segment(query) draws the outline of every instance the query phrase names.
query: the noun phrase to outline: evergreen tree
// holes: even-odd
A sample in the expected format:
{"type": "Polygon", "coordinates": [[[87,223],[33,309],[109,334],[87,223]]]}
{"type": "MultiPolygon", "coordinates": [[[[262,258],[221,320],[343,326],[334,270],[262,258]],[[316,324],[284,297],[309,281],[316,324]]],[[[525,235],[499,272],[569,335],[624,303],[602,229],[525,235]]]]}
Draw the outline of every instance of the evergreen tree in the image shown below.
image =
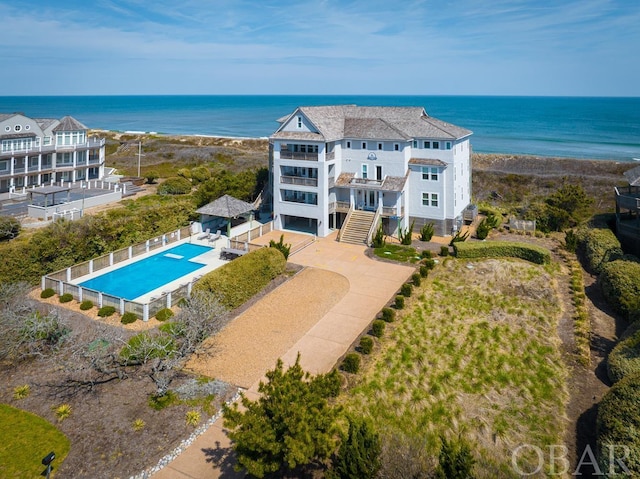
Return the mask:
{"type": "Polygon", "coordinates": [[[260,398],[252,402],[243,395],[241,401],[243,411],[239,410],[237,403],[223,408],[224,426],[230,430],[229,435],[238,460],[238,469],[260,478],[273,473],[284,473],[319,460],[327,459],[336,448],[335,425],[339,409],[330,405],[328,399],[336,396],[339,390],[339,376],[337,372],[312,377],[301,368],[299,354],[295,364],[285,371],[281,359],[274,370],[267,372],[267,382],[259,385],[260,398]]]}
{"type": "Polygon", "coordinates": [[[436,470],[436,477],[439,479],[473,479],[473,468],[475,461],[472,455],[471,450],[468,444],[460,439],[457,441],[453,440],[449,441],[442,437],[442,444],[439,456],[439,464],[436,470]]]}
{"type": "Polygon", "coordinates": [[[342,479],[364,479],[375,478],[381,466],[380,456],[381,450],[381,444],[379,436],[369,421],[363,418],[355,418],[349,417],[349,428],[348,435],[342,442],[337,456],[334,463],[334,470],[338,477],[342,479]]]}

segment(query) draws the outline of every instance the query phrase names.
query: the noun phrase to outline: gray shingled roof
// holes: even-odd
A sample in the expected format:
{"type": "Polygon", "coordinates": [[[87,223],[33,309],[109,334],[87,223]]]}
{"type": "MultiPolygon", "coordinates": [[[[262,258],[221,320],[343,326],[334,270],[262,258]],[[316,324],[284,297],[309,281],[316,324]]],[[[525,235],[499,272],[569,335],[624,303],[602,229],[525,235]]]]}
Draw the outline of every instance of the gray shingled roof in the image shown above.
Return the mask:
{"type": "Polygon", "coordinates": [[[640,186],[640,166],[637,166],[632,169],[628,170],[623,173],[628,182],[630,186],[640,186]]]}
{"type": "MultiPolygon", "coordinates": [[[[300,107],[286,118],[288,119],[300,112],[305,115],[318,131],[320,137],[309,137],[304,139],[319,139],[323,141],[334,141],[346,138],[353,138],[397,140],[408,140],[413,138],[458,139],[471,135],[472,131],[445,122],[429,116],[422,107],[361,107],[354,105],[338,105],[336,106],[322,106],[300,107]]],[[[298,138],[291,132],[278,131],[271,137],[276,138],[298,138]]]]}
{"type": "Polygon", "coordinates": [[[74,131],[87,130],[88,128],[84,125],[74,118],[70,116],[66,116],[61,119],[59,124],[53,129],[53,132],[62,131],[74,131]]]}
{"type": "Polygon", "coordinates": [[[228,195],[225,195],[196,210],[196,213],[225,218],[233,218],[253,210],[255,205],[243,201],[228,195]]]}

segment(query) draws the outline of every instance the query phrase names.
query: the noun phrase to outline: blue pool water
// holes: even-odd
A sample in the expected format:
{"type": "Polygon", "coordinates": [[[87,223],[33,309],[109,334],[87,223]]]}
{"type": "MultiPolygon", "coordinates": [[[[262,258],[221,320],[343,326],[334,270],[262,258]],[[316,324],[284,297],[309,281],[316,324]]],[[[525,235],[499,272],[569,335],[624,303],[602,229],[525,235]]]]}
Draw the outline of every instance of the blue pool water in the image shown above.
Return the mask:
{"type": "Polygon", "coordinates": [[[212,248],[204,246],[190,244],[186,243],[117,269],[81,283],[79,286],[95,290],[129,300],[136,298],[181,277],[193,272],[206,265],[189,260],[211,250],[212,248]]]}

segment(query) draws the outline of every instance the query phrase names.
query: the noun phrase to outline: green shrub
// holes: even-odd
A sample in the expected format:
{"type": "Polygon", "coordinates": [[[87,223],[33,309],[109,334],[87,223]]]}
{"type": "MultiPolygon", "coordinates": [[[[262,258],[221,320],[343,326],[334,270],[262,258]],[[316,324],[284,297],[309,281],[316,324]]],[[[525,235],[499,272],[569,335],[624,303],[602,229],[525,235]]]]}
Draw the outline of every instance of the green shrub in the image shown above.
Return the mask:
{"type": "Polygon", "coordinates": [[[424,225],[423,225],[420,231],[420,240],[422,241],[429,242],[432,238],[434,234],[434,224],[435,223],[431,222],[424,225]]]}
{"type": "Polygon", "coordinates": [[[207,291],[217,295],[222,305],[230,309],[234,309],[243,304],[249,299],[267,286],[269,282],[284,272],[286,265],[286,260],[283,254],[275,248],[261,248],[238,258],[203,276],[195,285],[193,289],[207,291]]]}
{"type": "MultiPolygon", "coordinates": [[[[629,448],[624,462],[631,474],[619,477],[639,477],[640,473],[640,408],[638,400],[640,396],[640,375],[630,375],[616,383],[604,396],[598,406],[596,429],[597,441],[597,456],[599,460],[601,470],[609,471],[609,446],[614,446],[619,453],[625,447],[629,448]]],[[[612,468],[617,465],[611,464],[612,468]]],[[[617,472],[621,471],[616,467],[617,472]]]]}
{"type": "Polygon", "coordinates": [[[429,259],[433,256],[431,251],[429,250],[423,250],[421,253],[421,258],[424,259],[429,259]]]}
{"type": "Polygon", "coordinates": [[[490,258],[511,257],[518,258],[529,261],[536,264],[548,264],[551,260],[550,252],[544,248],[524,243],[495,241],[490,242],[460,243],[454,244],[454,249],[455,255],[459,258],[471,259],[472,258],[490,258]]]}
{"type": "Polygon", "coordinates": [[[564,246],[567,251],[575,253],[578,247],[578,237],[573,229],[565,231],[565,241],[564,246]]]}
{"type": "Polygon", "coordinates": [[[367,354],[367,355],[371,353],[373,349],[373,339],[367,336],[362,336],[364,337],[361,337],[359,346],[360,350],[363,354],[367,354]]]}
{"type": "Polygon", "coordinates": [[[417,287],[418,286],[420,286],[421,282],[421,277],[420,273],[413,273],[411,277],[412,279],[413,285],[417,287]]]}
{"type": "Polygon", "coordinates": [[[386,324],[385,321],[381,320],[374,320],[372,324],[372,335],[379,338],[383,336],[386,324]]]}
{"type": "Polygon", "coordinates": [[[401,295],[397,295],[395,298],[395,308],[398,309],[404,309],[405,305],[405,297],[401,295]]]}
{"type": "Polygon", "coordinates": [[[120,322],[123,324],[129,324],[134,323],[138,319],[135,313],[131,312],[125,312],[122,316],[120,322]]]}
{"type": "Polygon", "coordinates": [[[191,169],[190,174],[191,178],[193,179],[194,183],[201,183],[206,181],[211,178],[211,171],[205,166],[198,166],[191,169]]]}
{"type": "Polygon", "coordinates": [[[180,195],[187,194],[191,192],[192,186],[191,182],[187,179],[182,177],[173,177],[166,180],[158,186],[157,191],[158,195],[180,195]]]}
{"type": "Polygon", "coordinates": [[[359,371],[361,360],[360,356],[356,353],[349,353],[344,358],[341,365],[341,369],[346,372],[355,374],[359,371]]]}
{"type": "Polygon", "coordinates": [[[428,276],[429,272],[429,268],[425,265],[421,265],[419,269],[419,273],[422,278],[426,278],[428,276]]]}
{"type": "Polygon", "coordinates": [[[116,308],[112,306],[102,306],[98,311],[98,316],[103,317],[107,317],[112,315],[116,312],[116,308]]]}
{"type": "Polygon", "coordinates": [[[383,248],[386,244],[386,240],[384,231],[382,223],[380,223],[372,239],[372,247],[375,248],[383,248]]]}
{"type": "Polygon", "coordinates": [[[450,246],[454,245],[455,243],[464,242],[467,240],[470,234],[470,231],[467,231],[467,232],[463,234],[461,230],[458,230],[453,237],[450,242],[449,245],[450,246]]]}
{"type": "Polygon", "coordinates": [[[481,221],[478,225],[476,231],[476,235],[477,239],[482,240],[486,239],[488,235],[492,228],[486,218],[485,218],[481,220],[481,221]]]}
{"type": "Polygon", "coordinates": [[[150,171],[148,172],[147,172],[143,175],[146,180],[147,185],[148,184],[154,184],[157,178],[158,180],[159,176],[159,175],[157,171],[150,171]]]}
{"type": "Polygon", "coordinates": [[[80,310],[85,311],[92,309],[94,306],[93,302],[90,300],[83,300],[80,305],[80,310]]]}
{"type": "Polygon", "coordinates": [[[466,442],[459,439],[449,441],[441,437],[442,444],[439,456],[439,461],[435,477],[438,479],[465,479],[474,477],[473,472],[475,461],[470,447],[466,442]]]}
{"type": "Polygon", "coordinates": [[[580,233],[578,242],[579,250],[583,255],[585,262],[585,266],[588,271],[594,273],[599,273],[604,265],[608,262],[620,259],[623,255],[620,243],[612,231],[608,229],[589,229],[580,233]]]}
{"type": "Polygon", "coordinates": [[[55,295],[56,294],[53,288],[46,288],[41,292],[40,297],[44,299],[49,298],[55,295]]]}
{"type": "Polygon", "coordinates": [[[187,168],[180,168],[177,173],[177,175],[184,178],[189,179],[191,178],[191,170],[187,168]]]}
{"type": "Polygon", "coordinates": [[[449,255],[449,247],[445,245],[442,245],[440,248],[440,256],[441,256],[445,257],[449,255]]]}
{"type": "Polygon", "coordinates": [[[155,316],[157,320],[163,322],[167,320],[173,316],[174,314],[172,310],[168,308],[163,308],[157,312],[155,316]]]}
{"type": "Polygon", "coordinates": [[[396,313],[395,310],[391,309],[392,308],[384,307],[381,312],[382,314],[382,320],[386,322],[391,322],[395,321],[395,317],[396,313]]]}
{"type": "Polygon", "coordinates": [[[401,287],[400,294],[405,297],[410,297],[412,293],[413,287],[410,283],[404,283],[401,287]]]}
{"type": "Polygon", "coordinates": [[[161,395],[154,395],[150,396],[149,401],[149,406],[155,410],[161,410],[165,408],[174,404],[178,403],[180,400],[177,394],[169,389],[165,394],[161,395]]]}
{"type": "Polygon", "coordinates": [[[404,245],[411,245],[412,241],[413,230],[415,222],[415,219],[411,224],[406,230],[401,227],[399,227],[398,232],[398,238],[401,244],[404,245]]]}
{"type": "Polygon", "coordinates": [[[67,303],[72,301],[73,299],[73,295],[70,293],[65,293],[59,297],[59,302],[62,303],[67,303]]]}
{"type": "Polygon", "coordinates": [[[0,241],[9,240],[14,238],[18,236],[21,230],[21,225],[20,221],[13,217],[9,216],[0,216],[0,241]]]}
{"type": "Polygon", "coordinates": [[[618,343],[609,354],[607,360],[607,369],[608,375],[612,382],[617,382],[627,376],[640,373],[640,330],[637,330],[634,334],[618,343]]]}
{"type": "MultiPolygon", "coordinates": [[[[421,264],[425,266],[428,270],[431,270],[435,268],[436,264],[436,263],[435,259],[431,258],[425,258],[421,260],[421,264]]],[[[447,256],[448,254],[448,247],[443,247],[447,249],[447,256]]]]}
{"type": "Polygon", "coordinates": [[[285,244],[284,241],[284,236],[282,233],[281,235],[278,242],[273,241],[275,240],[270,240],[269,243],[269,247],[278,249],[284,256],[287,260],[290,253],[291,244],[285,244]]]}
{"type": "Polygon", "coordinates": [[[633,320],[640,319],[640,264],[632,261],[617,260],[603,265],[598,279],[598,283],[607,302],[618,312],[627,318],[633,320]]]}

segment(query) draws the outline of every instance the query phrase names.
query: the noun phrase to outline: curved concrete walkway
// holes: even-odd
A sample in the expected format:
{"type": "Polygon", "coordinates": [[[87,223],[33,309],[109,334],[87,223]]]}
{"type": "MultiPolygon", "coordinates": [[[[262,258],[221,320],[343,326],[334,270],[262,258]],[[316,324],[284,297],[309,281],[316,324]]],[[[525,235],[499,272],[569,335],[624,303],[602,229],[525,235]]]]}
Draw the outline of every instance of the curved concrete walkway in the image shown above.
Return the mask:
{"type": "MultiPolygon", "coordinates": [[[[319,240],[289,258],[290,262],[336,272],[346,277],[349,282],[349,291],[300,339],[287,351],[283,351],[281,357],[285,365],[292,365],[300,352],[302,368],[314,374],[328,372],[367,326],[375,316],[395,294],[414,271],[414,267],[387,263],[373,260],[364,255],[366,247],[336,242],[336,232],[328,237],[319,240]]],[[[187,479],[240,478],[245,476],[232,470],[234,462],[231,448],[220,419],[215,423],[180,455],[166,467],[154,475],[153,479],[187,479]]],[[[257,388],[266,371],[263,371],[246,393],[251,400],[258,397],[257,388]]],[[[282,314],[287,315],[287,304],[282,304],[282,314]]],[[[296,298],[295,291],[291,291],[291,298],[296,298]]],[[[285,242],[289,242],[285,232],[285,242]]],[[[281,232],[276,232],[278,239],[281,232]]]]}

